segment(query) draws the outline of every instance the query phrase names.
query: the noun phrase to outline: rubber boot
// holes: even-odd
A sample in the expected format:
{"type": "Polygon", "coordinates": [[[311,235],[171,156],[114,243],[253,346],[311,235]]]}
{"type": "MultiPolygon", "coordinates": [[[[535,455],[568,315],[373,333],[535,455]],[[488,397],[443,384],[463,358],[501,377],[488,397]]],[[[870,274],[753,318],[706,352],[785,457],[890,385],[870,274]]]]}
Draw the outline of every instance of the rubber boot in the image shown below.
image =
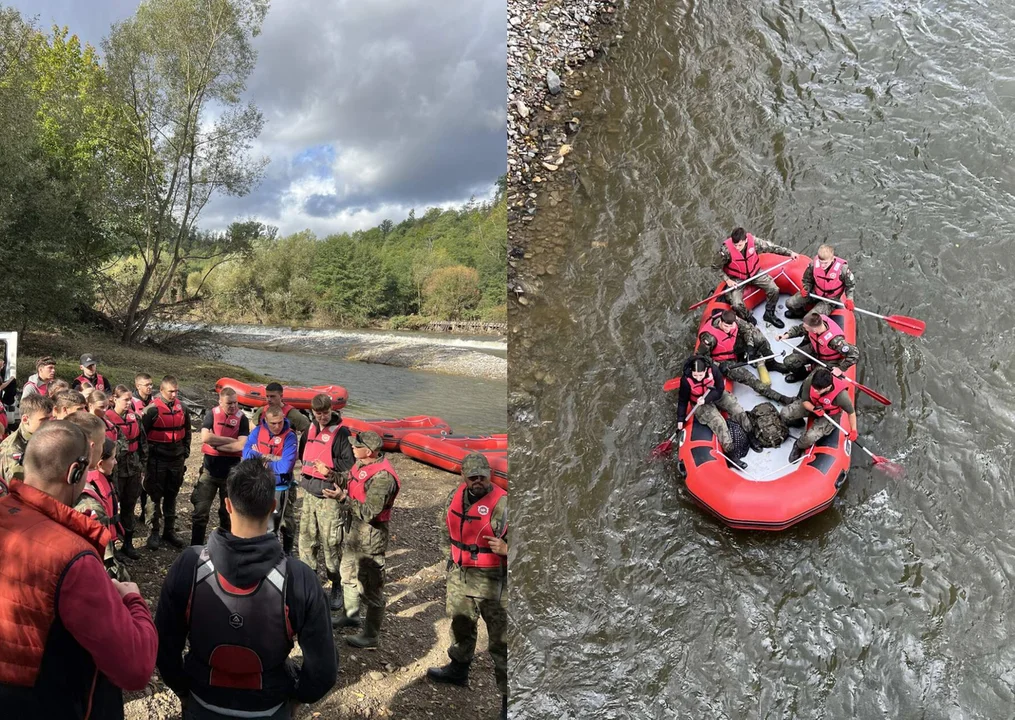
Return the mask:
{"type": "Polygon", "coordinates": [[[755,453],[759,453],[763,452],[764,448],[754,433],[753,432],[748,434],[748,441],[750,449],[755,453]]]}
{"type": "Polygon", "coordinates": [[[343,606],[332,616],[332,625],[333,629],[340,629],[348,627],[353,628],[358,628],[362,627],[362,620],[355,614],[351,616],[347,615],[344,606],[343,606]]]}
{"type": "Polygon", "coordinates": [[[785,323],[776,316],[775,312],[775,308],[766,309],[762,319],[776,328],[781,329],[785,328],[785,323]]]}
{"type": "Polygon", "coordinates": [[[360,634],[355,636],[346,637],[347,644],[360,649],[376,648],[378,645],[378,639],[384,612],[384,607],[368,607],[366,611],[366,615],[362,630],[360,634]]]}
{"type": "Polygon", "coordinates": [[[137,549],[133,545],[134,531],[126,532],[124,535],[121,551],[124,556],[130,560],[134,561],[139,560],[141,556],[137,549]]]}
{"type": "Polygon", "coordinates": [[[729,456],[727,456],[729,463],[734,466],[742,470],[746,470],[748,466],[742,459],[735,459],[729,456]]]}
{"type": "Polygon", "coordinates": [[[433,667],[428,669],[426,674],[428,679],[441,683],[446,683],[466,687],[468,686],[469,664],[458,662],[452,659],[448,664],[442,667],[433,667]]]}

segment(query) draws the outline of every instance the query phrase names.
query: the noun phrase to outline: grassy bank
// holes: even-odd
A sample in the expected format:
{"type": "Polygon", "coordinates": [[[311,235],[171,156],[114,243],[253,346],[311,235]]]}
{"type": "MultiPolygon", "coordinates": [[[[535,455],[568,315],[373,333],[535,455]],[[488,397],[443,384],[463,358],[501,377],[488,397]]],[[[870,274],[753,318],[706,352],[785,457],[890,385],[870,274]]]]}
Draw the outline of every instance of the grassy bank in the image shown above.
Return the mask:
{"type": "Polygon", "coordinates": [[[125,347],[109,336],[95,331],[79,330],[62,330],[58,332],[30,332],[19,336],[18,379],[21,384],[35,371],[35,362],[40,356],[51,355],[57,360],[57,377],[72,380],[80,374],[80,356],[86,352],[98,356],[98,371],[118,384],[122,383],[133,389],[133,380],[136,373],[145,372],[152,376],[156,384],[163,375],[171,374],[177,376],[182,394],[193,399],[207,402],[218,379],[226,376],[249,382],[266,383],[273,379],[247,370],[241,367],[190,355],[165,353],[148,347],[125,347]]]}

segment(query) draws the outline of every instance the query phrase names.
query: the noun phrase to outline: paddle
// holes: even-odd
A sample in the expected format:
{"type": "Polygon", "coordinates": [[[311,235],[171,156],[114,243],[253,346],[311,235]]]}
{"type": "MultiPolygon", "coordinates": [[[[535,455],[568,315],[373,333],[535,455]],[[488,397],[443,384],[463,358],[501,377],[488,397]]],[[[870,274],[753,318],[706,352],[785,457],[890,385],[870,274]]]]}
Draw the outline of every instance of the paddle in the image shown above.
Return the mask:
{"type": "Polygon", "coordinates": [[[738,283],[731,287],[727,287],[720,291],[690,306],[687,311],[692,311],[712,300],[749,283],[762,275],[767,274],[791,262],[794,259],[790,258],[785,261],[766,269],[762,270],[751,277],[738,283]]]}
{"type": "MultiPolygon", "coordinates": [[[[783,357],[787,353],[783,352],[778,354],[775,354],[738,363],[731,365],[726,369],[741,367],[764,361],[778,357],[783,357]]],[[[669,392],[678,388],[681,380],[680,376],[668,380],[664,383],[663,388],[664,392],[669,392]]]]}
{"type": "MultiPolygon", "coordinates": [[[[886,405],[892,405],[891,401],[884,396],[843,374],[841,378],[855,385],[860,390],[868,395],[880,403],[886,405]]],[[[805,352],[798,347],[796,347],[784,340],[777,340],[780,342],[792,348],[797,352],[823,367],[828,368],[829,366],[805,352]]]]}
{"type": "MultiPolygon", "coordinates": [[[[901,465],[891,461],[884,457],[875,454],[857,440],[852,440],[853,444],[860,448],[872,458],[875,468],[879,469],[894,479],[902,479],[905,475],[905,468],[901,465]]],[[[824,417],[843,433],[848,435],[842,426],[826,413],[824,417]]]]}
{"type": "MultiPolygon", "coordinates": [[[[667,457],[671,454],[674,440],[683,430],[677,430],[668,438],[654,448],[651,454],[651,459],[658,459],[663,457],[667,457]]],[[[699,405],[695,405],[685,418],[685,428],[688,420],[692,418],[694,413],[699,405]]],[[[679,444],[677,449],[679,453],[679,444]]]]}
{"type": "MultiPolygon", "coordinates": [[[[869,311],[858,308],[854,308],[854,312],[861,313],[870,316],[885,320],[891,327],[895,329],[913,336],[919,337],[923,335],[926,327],[925,322],[908,316],[896,315],[885,316],[869,311]]],[[[833,299],[818,296],[814,296],[822,301],[829,302],[844,308],[843,303],[833,299]]]]}

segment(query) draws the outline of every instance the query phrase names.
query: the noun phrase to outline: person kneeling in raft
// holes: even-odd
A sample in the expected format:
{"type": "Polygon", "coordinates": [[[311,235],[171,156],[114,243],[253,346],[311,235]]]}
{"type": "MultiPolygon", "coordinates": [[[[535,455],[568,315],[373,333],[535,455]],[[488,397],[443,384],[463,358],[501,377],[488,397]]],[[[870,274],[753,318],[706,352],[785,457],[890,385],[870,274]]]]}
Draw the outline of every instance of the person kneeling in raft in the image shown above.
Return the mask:
{"type": "MultiPolygon", "coordinates": [[[[731,288],[740,282],[755,277],[748,285],[753,285],[763,290],[766,295],[766,307],[763,319],[776,328],[784,328],[785,324],[775,314],[780,291],[774,280],[767,274],[759,274],[761,267],[759,254],[765,252],[787,256],[793,259],[798,257],[797,253],[782,246],[757,238],[738,226],[720,245],[713,260],[712,267],[723,271],[725,284],[731,288]]],[[[731,290],[728,294],[730,305],[737,314],[752,324],[757,324],[753,314],[748,310],[744,301],[744,286],[731,290]]]]}
{"type": "MultiPolygon", "coordinates": [[[[859,351],[856,345],[849,345],[846,341],[843,330],[830,317],[810,312],[804,316],[803,323],[777,336],[775,340],[780,341],[806,335],[808,342],[800,345],[800,349],[829,366],[837,377],[859,361],[859,351]],[[807,343],[811,347],[808,353],[807,343]]],[[[805,379],[813,361],[799,352],[794,352],[784,360],[784,365],[790,371],[785,378],[792,383],[805,379]]]]}
{"type": "MultiPolygon", "coordinates": [[[[783,395],[757,377],[747,367],[735,365],[737,360],[746,360],[749,353],[763,358],[773,354],[769,341],[758,328],[743,320],[738,318],[732,310],[717,310],[698,337],[701,351],[710,353],[712,360],[718,363],[719,369],[729,378],[750,388],[767,399],[786,405],[793,403],[793,398],[783,395]]],[[[786,367],[774,358],[770,358],[764,362],[768,371],[787,373],[786,367]]]]}
{"type": "Polygon", "coordinates": [[[855,309],[854,301],[855,279],[845,260],[836,256],[834,247],[829,245],[820,245],[812,264],[803,271],[801,290],[786,301],[785,317],[797,319],[804,317],[808,309],[821,315],[830,315],[837,307],[831,303],[825,301],[826,297],[842,303],[846,310],[851,312],[855,309]]]}
{"type": "Polygon", "coordinates": [[[780,415],[787,424],[798,423],[810,413],[817,415],[809,429],[803,433],[793,446],[788,459],[790,463],[797,461],[805,451],[834,430],[835,426],[826,416],[835,418],[844,412],[848,416],[849,422],[843,426],[848,432],[849,441],[855,441],[858,435],[855,409],[847,391],[848,385],[846,381],[834,376],[826,368],[817,368],[809,379],[805,380],[802,390],[802,396],[809,399],[799,400],[780,410],[780,415]]]}
{"type": "Polygon", "coordinates": [[[684,363],[678,396],[677,431],[683,430],[688,402],[695,404],[697,420],[711,429],[718,439],[721,447],[729,462],[742,470],[748,466],[743,461],[729,457],[733,449],[733,441],[725,420],[719,411],[725,411],[731,419],[740,424],[748,435],[751,449],[758,453],[763,449],[753,434],[751,421],[735,397],[724,389],[725,378],[714,363],[699,355],[693,355],[684,363]]]}

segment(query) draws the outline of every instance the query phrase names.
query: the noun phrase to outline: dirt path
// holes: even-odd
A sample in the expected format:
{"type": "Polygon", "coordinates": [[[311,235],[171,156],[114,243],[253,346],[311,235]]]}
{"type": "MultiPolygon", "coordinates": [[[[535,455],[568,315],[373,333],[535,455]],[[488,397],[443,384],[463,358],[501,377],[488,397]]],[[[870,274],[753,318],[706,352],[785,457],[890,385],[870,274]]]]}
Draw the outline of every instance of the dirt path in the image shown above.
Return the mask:
{"type": "MultiPolygon", "coordinates": [[[[491,658],[486,651],[487,637],[482,622],[469,689],[434,685],[424,678],[427,667],[446,664],[450,622],[444,615],[444,559],[441,555],[438,519],[448,493],[458,485],[458,477],[394,453],[389,456],[402,481],[402,488],[392,514],[390,547],[387,556],[387,612],[378,650],[353,650],[342,641],[342,635],[356,632],[351,630],[333,632],[339,652],[339,677],[335,688],[320,703],[300,709],[297,718],[398,718],[427,720],[467,713],[470,718],[498,718],[501,700],[494,679],[491,658]]],[[[146,692],[125,697],[125,720],[171,720],[181,716],[178,698],[163,685],[157,671],[146,692]]],[[[179,552],[165,546],[154,553],[142,548],[142,559],[130,564],[128,568],[154,612],[164,578],[179,552]]],[[[178,503],[178,533],[189,539],[192,507],[189,498],[202,460],[197,436],[178,503]]],[[[217,526],[217,511],[212,508],[211,525],[217,526]]],[[[138,534],[146,538],[146,528],[138,527],[138,534]]],[[[301,655],[297,644],[293,656],[301,655]]]]}

